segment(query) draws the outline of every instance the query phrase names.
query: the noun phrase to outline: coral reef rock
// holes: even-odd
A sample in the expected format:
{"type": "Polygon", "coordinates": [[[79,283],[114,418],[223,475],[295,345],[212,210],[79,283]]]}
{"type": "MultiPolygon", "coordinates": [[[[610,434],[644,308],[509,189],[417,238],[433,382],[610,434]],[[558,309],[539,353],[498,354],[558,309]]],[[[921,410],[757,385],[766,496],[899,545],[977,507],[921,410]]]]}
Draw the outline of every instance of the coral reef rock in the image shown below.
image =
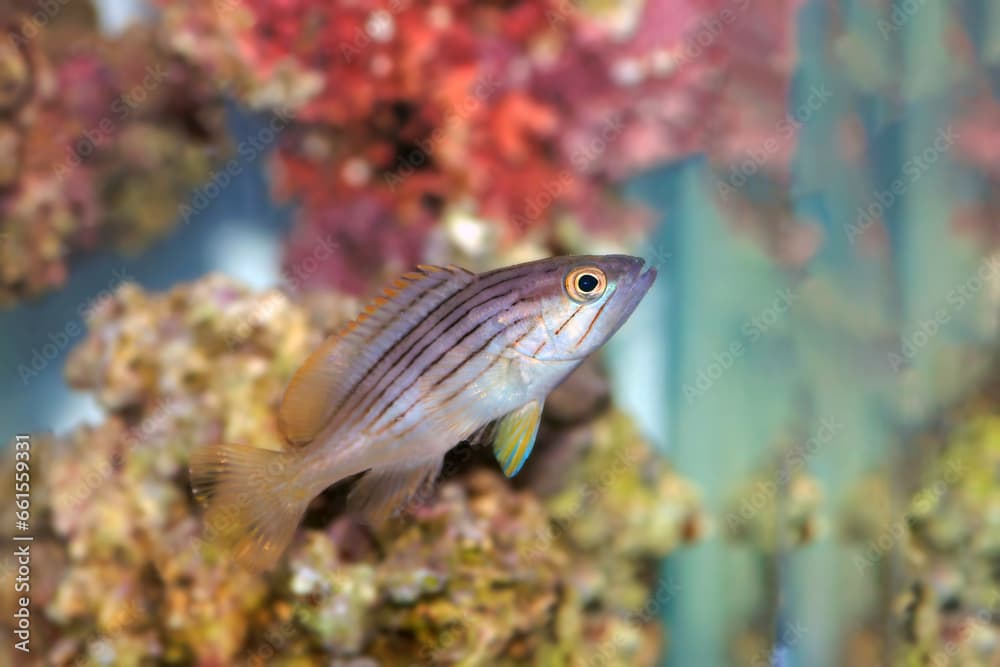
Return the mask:
{"type": "Polygon", "coordinates": [[[135,252],[176,225],[180,205],[193,189],[209,177],[225,145],[221,97],[196,72],[160,44],[152,27],[136,25],[115,38],[102,34],[89,2],[46,4],[16,0],[0,17],[4,38],[0,50],[0,145],[4,158],[0,173],[0,307],[58,288],[66,280],[70,255],[103,246],[135,252]]]}
{"type": "MultiPolygon", "coordinates": [[[[246,665],[583,665],[599,656],[601,665],[653,665],[665,634],[658,621],[665,592],[656,588],[657,561],[685,540],[699,512],[697,492],[651,451],[627,417],[611,408],[597,409],[589,420],[573,422],[577,454],[561,469],[564,481],[544,497],[529,486],[515,487],[495,466],[455,465],[435,488],[378,529],[358,525],[350,516],[311,511],[278,570],[260,575],[241,571],[207,538],[188,485],[187,458],[194,447],[225,440],[280,447],[274,409],[292,372],[327,333],[357,307],[353,299],[327,294],[294,300],[277,290],[255,293],[223,277],[211,276],[162,294],[148,294],[128,283],[90,311],[88,338],[72,353],[65,372],[73,385],[91,392],[107,412],[106,421],[59,436],[34,438],[33,515],[40,568],[32,585],[39,664],[124,666],[153,664],[246,665]]],[[[12,571],[0,573],[5,625],[12,623],[12,571]]],[[[7,457],[3,474],[13,475],[12,456],[7,457]]],[[[325,507],[336,488],[317,499],[325,507]]]]}
{"type": "Polygon", "coordinates": [[[898,622],[905,648],[897,665],[926,664],[973,667],[995,665],[1000,661],[1000,518],[1000,417],[995,412],[995,395],[992,404],[981,405],[974,413],[966,416],[946,436],[947,444],[927,469],[922,487],[912,496],[906,515],[903,549],[911,583],[909,590],[897,599],[898,622]]]}

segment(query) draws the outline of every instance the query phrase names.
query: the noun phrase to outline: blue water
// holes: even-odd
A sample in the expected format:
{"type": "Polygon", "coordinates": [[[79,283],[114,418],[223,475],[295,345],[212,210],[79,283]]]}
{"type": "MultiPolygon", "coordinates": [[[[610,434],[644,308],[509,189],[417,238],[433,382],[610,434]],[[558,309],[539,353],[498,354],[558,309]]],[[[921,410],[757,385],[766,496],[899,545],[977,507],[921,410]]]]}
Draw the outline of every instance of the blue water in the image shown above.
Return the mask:
{"type": "MultiPolygon", "coordinates": [[[[3,333],[3,343],[0,347],[0,422],[4,441],[16,433],[49,431],[64,432],[80,422],[100,422],[101,412],[90,396],[67,387],[61,371],[69,351],[85,337],[85,325],[82,314],[98,299],[127,280],[152,290],[162,290],[213,271],[221,271],[259,289],[279,282],[281,242],[288,230],[291,218],[289,208],[276,205],[271,199],[265,175],[266,153],[257,153],[245,162],[239,176],[161,241],[132,258],[109,252],[89,253],[73,260],[71,279],[59,290],[0,313],[0,329],[3,333]]],[[[253,136],[266,120],[233,110],[229,117],[236,141],[253,136]]]]}

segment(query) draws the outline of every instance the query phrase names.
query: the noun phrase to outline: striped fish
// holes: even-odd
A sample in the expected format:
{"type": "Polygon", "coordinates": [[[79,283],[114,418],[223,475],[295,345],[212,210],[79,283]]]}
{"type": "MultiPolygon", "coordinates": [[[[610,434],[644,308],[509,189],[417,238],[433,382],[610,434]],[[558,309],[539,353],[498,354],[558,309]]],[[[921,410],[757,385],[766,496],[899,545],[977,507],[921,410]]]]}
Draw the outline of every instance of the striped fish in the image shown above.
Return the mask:
{"type": "Polygon", "coordinates": [[[208,529],[231,547],[235,558],[252,570],[272,568],[286,547],[309,502],[332,483],[367,470],[349,493],[349,507],[371,522],[381,521],[438,474],[445,452],[496,419],[494,454],[508,478],[517,474],[532,450],[544,401],[548,393],[625,322],[654,281],[656,273],[637,258],[623,255],[555,257],[478,274],[456,267],[422,266],[396,280],[354,321],[326,340],[292,377],[279,409],[278,423],[289,444],[280,452],[236,445],[211,446],[196,451],[189,466],[195,496],[205,504],[208,529]]]}

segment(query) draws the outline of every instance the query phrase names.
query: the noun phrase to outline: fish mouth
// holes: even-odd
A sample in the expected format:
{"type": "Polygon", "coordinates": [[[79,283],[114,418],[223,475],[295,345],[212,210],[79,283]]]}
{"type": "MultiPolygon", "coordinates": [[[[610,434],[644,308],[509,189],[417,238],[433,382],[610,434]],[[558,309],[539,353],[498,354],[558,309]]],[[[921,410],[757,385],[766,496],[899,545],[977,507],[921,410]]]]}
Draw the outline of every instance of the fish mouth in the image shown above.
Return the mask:
{"type": "Polygon", "coordinates": [[[655,281],[655,280],[658,275],[657,269],[646,264],[645,260],[643,260],[642,265],[643,271],[636,277],[635,288],[638,292],[640,300],[643,297],[655,281]]]}
{"type": "Polygon", "coordinates": [[[648,265],[644,259],[636,258],[636,265],[632,272],[626,286],[623,291],[628,300],[623,304],[622,320],[627,319],[638,305],[655,281],[658,274],[656,268],[648,265]]]}
{"type": "Polygon", "coordinates": [[[630,258],[633,264],[619,287],[611,297],[612,301],[618,300],[618,304],[614,305],[614,315],[617,319],[607,336],[605,341],[615,334],[629,318],[642,300],[655,281],[658,274],[656,269],[646,264],[645,260],[638,258],[630,258]]]}

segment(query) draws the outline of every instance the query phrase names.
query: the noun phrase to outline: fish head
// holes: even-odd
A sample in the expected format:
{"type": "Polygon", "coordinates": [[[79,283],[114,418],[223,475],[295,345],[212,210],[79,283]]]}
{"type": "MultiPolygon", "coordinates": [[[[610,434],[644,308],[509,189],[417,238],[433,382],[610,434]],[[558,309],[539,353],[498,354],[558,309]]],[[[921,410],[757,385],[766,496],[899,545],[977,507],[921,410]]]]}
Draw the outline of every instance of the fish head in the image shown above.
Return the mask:
{"type": "Polygon", "coordinates": [[[600,347],[617,331],[633,312],[656,278],[656,270],[648,267],[643,259],[626,255],[556,257],[544,261],[544,268],[527,287],[539,313],[539,324],[532,340],[524,342],[535,347],[526,353],[537,359],[545,361],[581,360],[600,347]]]}

